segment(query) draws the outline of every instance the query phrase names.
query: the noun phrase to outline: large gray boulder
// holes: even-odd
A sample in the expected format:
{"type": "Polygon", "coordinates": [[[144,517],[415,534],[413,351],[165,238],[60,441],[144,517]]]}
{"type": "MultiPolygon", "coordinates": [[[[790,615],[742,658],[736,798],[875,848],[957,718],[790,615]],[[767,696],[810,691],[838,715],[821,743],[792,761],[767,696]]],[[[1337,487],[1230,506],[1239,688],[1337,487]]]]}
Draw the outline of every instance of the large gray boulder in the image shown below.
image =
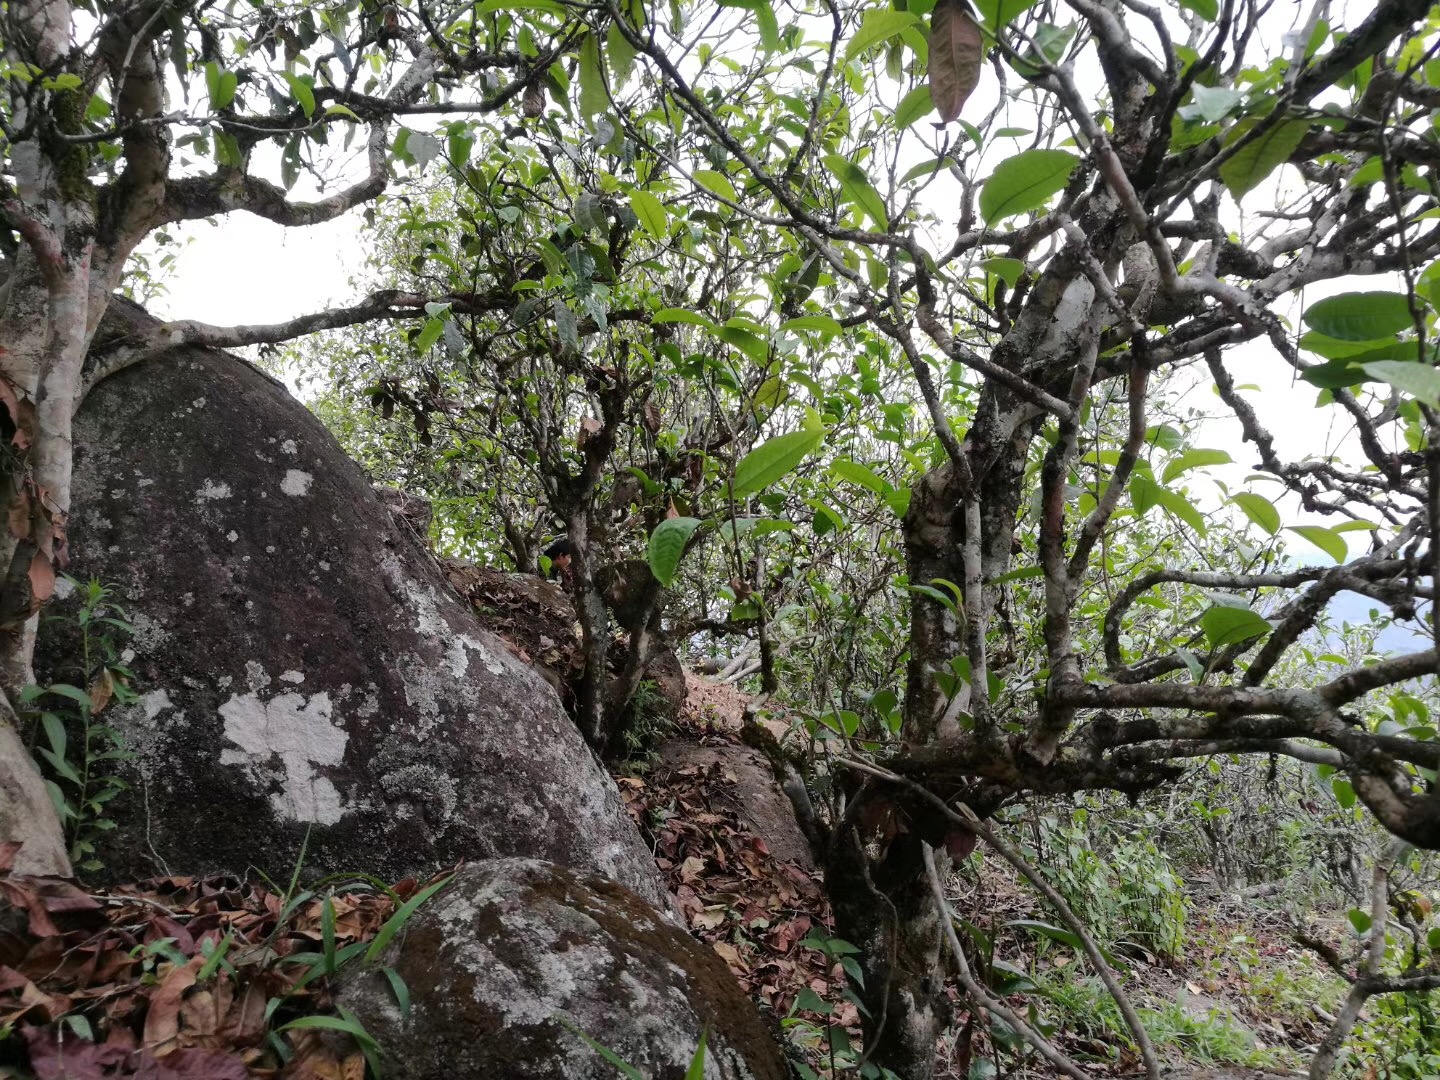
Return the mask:
{"type": "Polygon", "coordinates": [[[654,1080],[681,1080],[706,1031],[705,1076],[710,1080],[781,1080],[788,1074],[776,1042],[715,952],[661,919],[655,908],[613,883],[533,860],[497,860],[464,867],[449,890],[422,907],[379,963],[395,968],[409,988],[410,1010],[402,1014],[388,978],[375,969],[350,978],[337,995],[338,1004],[352,1011],[386,1053],[388,1077],[404,1080],[608,1080],[619,1074],[576,1030],[654,1080]]]}
{"type": "MultiPolygon", "coordinates": [[[[127,879],[168,871],[287,874],[309,833],[304,862],[311,872],[365,871],[393,879],[427,874],[465,859],[533,856],[613,878],[656,903],[668,902],[659,875],[613,786],[545,681],[479,625],[408,529],[399,526],[325,428],[278,383],[232,355],[188,346],[118,374],[93,391],[77,417],[71,573],[115,584],[137,630],[132,646],[141,702],[113,715],[137,758],[122,770],[134,789],[111,806],[120,826],[100,853],[110,876],[127,879]]],[[[61,625],[44,633],[38,661],[42,677],[65,678],[76,651],[73,634],[61,625]]]]}

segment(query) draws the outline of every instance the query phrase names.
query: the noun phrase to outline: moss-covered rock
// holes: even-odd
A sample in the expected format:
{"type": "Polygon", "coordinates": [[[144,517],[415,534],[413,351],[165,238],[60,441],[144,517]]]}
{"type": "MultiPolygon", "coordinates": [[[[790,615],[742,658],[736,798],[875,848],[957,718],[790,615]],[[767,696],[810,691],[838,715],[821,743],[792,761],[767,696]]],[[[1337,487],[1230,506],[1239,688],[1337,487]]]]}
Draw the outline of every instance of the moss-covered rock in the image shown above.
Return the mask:
{"type": "MultiPolygon", "coordinates": [[[[232,355],[187,346],[123,372],[98,386],[77,416],[71,573],[116,584],[137,632],[132,644],[141,701],[114,716],[137,758],[122,768],[133,790],[110,806],[120,825],[100,855],[113,877],[131,879],[164,872],[262,871],[283,880],[309,834],[306,863],[312,873],[365,871],[392,878],[429,874],[461,860],[506,856],[536,857],[611,877],[661,904],[668,902],[653,862],[607,777],[544,680],[482,628],[408,528],[400,527],[326,429],[278,383],[232,355]]],[[[42,677],[74,682],[75,643],[61,623],[50,623],[38,655],[42,677]]],[[[149,317],[117,303],[112,319],[149,317]]]]}
{"type": "Polygon", "coordinates": [[[409,1015],[402,1015],[387,977],[375,970],[349,978],[336,997],[380,1043],[389,1061],[388,1076],[404,1080],[610,1080],[618,1071],[575,1031],[581,1031],[653,1080],[681,1080],[704,1032],[708,1032],[705,1076],[711,1080],[783,1080],[787,1073],[778,1045],[718,955],[668,922],[647,902],[610,882],[539,861],[507,859],[465,866],[448,890],[421,908],[382,960],[405,979],[411,999],[409,1015]]]}

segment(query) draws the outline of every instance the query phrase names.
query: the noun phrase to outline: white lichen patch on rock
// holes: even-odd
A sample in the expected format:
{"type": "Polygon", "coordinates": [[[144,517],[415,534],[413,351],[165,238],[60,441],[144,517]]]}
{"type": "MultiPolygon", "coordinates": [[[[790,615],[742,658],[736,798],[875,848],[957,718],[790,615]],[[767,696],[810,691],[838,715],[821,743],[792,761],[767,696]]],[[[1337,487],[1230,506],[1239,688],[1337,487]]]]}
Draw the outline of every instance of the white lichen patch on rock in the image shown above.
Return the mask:
{"type": "Polygon", "coordinates": [[[313,475],[302,470],[294,469],[289,469],[282,480],[280,486],[282,492],[287,495],[296,497],[308,495],[313,481],[313,475]]]}
{"type": "Polygon", "coordinates": [[[321,692],[308,699],[299,693],[285,693],[265,701],[256,693],[233,695],[220,708],[225,737],[240,749],[222,751],[221,764],[247,766],[263,776],[277,757],[281,765],[280,790],[269,795],[272,808],[281,819],[332,825],[345,814],[339,791],[329,779],[318,774],[317,767],[340,765],[349,738],[345,731],[331,722],[332,705],[329,695],[321,692]]]}
{"type": "Polygon", "coordinates": [[[224,482],[217,483],[207,478],[201,488],[197,489],[195,493],[198,501],[207,501],[229,499],[232,495],[232,490],[229,484],[224,482]]]}

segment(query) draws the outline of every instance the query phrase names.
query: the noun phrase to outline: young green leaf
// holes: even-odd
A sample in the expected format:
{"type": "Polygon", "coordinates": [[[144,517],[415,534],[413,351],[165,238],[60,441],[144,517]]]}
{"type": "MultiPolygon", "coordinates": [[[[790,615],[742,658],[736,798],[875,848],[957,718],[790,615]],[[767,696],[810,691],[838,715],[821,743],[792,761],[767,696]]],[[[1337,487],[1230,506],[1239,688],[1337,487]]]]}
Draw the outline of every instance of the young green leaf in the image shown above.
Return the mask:
{"type": "Polygon", "coordinates": [[[771,438],[745,455],[736,468],[734,483],[734,494],[737,498],[762,491],[796,468],[811,453],[823,443],[824,431],[808,429],[784,434],[771,438]]]}
{"type": "Polygon", "coordinates": [[[609,105],[609,99],[605,84],[598,39],[593,33],[585,36],[579,52],[579,106],[583,116],[592,117],[605,111],[609,105]]]}
{"type": "Polygon", "coordinates": [[[844,328],[838,321],[829,316],[821,315],[806,315],[787,320],[778,328],[782,331],[794,330],[815,331],[830,337],[836,336],[843,332],[844,328]]]}
{"type": "Polygon", "coordinates": [[[288,72],[281,72],[290,90],[292,96],[299,103],[307,119],[313,115],[315,108],[315,100],[313,88],[313,80],[306,79],[288,72]]]}
{"type": "Polygon", "coordinates": [[[657,240],[664,239],[668,230],[669,218],[664,206],[659,198],[647,191],[637,190],[630,193],[630,204],[644,230],[657,240]]]}
{"type": "Polygon", "coordinates": [[[830,471],[836,476],[850,483],[882,495],[889,489],[890,485],[869,467],[847,458],[841,458],[831,462],[830,471]]]}
{"type": "Polygon", "coordinates": [[[984,21],[985,26],[997,34],[1036,3],[1038,0],[978,0],[976,8],[984,21]]]}
{"type": "Polygon", "coordinates": [[[428,353],[443,334],[444,322],[438,318],[430,318],[426,322],[421,332],[415,340],[415,350],[422,356],[428,353]]]}
{"type": "Polygon", "coordinates": [[[1233,460],[1226,451],[1213,449],[1193,449],[1176,456],[1168,462],[1162,474],[1162,483],[1169,484],[1173,479],[1194,468],[1229,463],[1233,460]]]}
{"type": "Polygon", "coordinates": [[[1348,547],[1344,538],[1326,527],[1312,525],[1290,526],[1287,530],[1295,533],[1332,557],[1337,564],[1344,563],[1348,557],[1348,547]]]}
{"type": "Polygon", "coordinates": [[[964,0],[937,0],[931,15],[931,32],[928,40],[929,60],[929,81],[931,97],[943,124],[958,119],[966,101],[977,85],[983,57],[983,42],[981,33],[964,0]]]}
{"type": "Polygon", "coordinates": [[[664,521],[652,532],[648,546],[648,560],[651,571],[662,585],[669,587],[672,583],[687,542],[702,522],[694,517],[675,517],[664,521]]]}
{"type": "Polygon", "coordinates": [[[372,963],[380,956],[393,938],[421,906],[438,892],[449,885],[453,879],[449,875],[427,886],[415,894],[395,911],[383,925],[371,943],[365,955],[365,963],[372,963]]]}
{"type": "Polygon", "coordinates": [[[869,216],[882,231],[888,229],[888,220],[883,199],[870,183],[863,169],[852,161],[838,154],[829,154],[824,159],[826,166],[837,178],[847,199],[869,216]]]}
{"type": "Polygon", "coordinates": [[[708,1027],[703,1030],[696,1050],[685,1072],[685,1080],[704,1080],[707,1051],[708,1027]]]}
{"type": "Polygon", "coordinates": [[[636,51],[619,27],[612,21],[607,33],[606,51],[617,92],[628,81],[632,72],[636,55],[636,51]]]}
{"type": "Polygon", "coordinates": [[[1201,629],[1212,648],[1219,648],[1230,644],[1242,642],[1264,635],[1271,630],[1271,624],[1258,614],[1248,609],[1223,605],[1216,605],[1207,610],[1201,617],[1201,629]]]}
{"type": "Polygon", "coordinates": [[[846,61],[852,60],[869,49],[899,34],[903,31],[922,22],[918,16],[910,12],[873,8],[865,12],[859,28],[846,47],[845,54],[846,61]]]}
{"type": "MultiPolygon", "coordinates": [[[[1220,166],[1219,175],[1237,202],[1247,193],[1256,187],[1293,153],[1309,129],[1308,121],[1287,119],[1269,128],[1256,138],[1248,142],[1220,166]]],[[[1233,144],[1255,127],[1259,120],[1247,119],[1235,124],[1226,140],[1227,145],[1233,144]]]]}
{"type": "Polygon", "coordinates": [[[909,127],[932,111],[936,107],[930,87],[922,85],[911,90],[902,98],[895,111],[893,121],[897,128],[904,129],[909,127]]]}
{"type": "Polygon", "coordinates": [[[693,174],[694,180],[707,190],[733,203],[738,201],[737,193],[730,179],[723,173],[713,170],[696,170],[693,174]]]}
{"type": "Polygon", "coordinates": [[[1008,287],[1014,288],[1026,269],[1025,263],[1019,259],[1008,257],[991,257],[980,261],[981,268],[1005,281],[1008,287]]]}
{"type": "Polygon", "coordinates": [[[1280,515],[1270,500],[1261,495],[1246,492],[1237,494],[1229,500],[1239,507],[1251,521],[1273,536],[1280,530],[1281,524],[1280,515]]]}
{"type": "Polygon", "coordinates": [[[1000,164],[981,189],[979,204],[982,218],[988,226],[1010,216],[1042,208],[1053,194],[1062,190],[1080,159],[1066,150],[1035,149],[1021,153],[1000,164]]]}
{"type": "Polygon", "coordinates": [[[700,326],[712,331],[716,330],[716,324],[709,318],[701,314],[681,308],[662,308],[654,313],[651,317],[651,323],[683,323],[700,326]]]}

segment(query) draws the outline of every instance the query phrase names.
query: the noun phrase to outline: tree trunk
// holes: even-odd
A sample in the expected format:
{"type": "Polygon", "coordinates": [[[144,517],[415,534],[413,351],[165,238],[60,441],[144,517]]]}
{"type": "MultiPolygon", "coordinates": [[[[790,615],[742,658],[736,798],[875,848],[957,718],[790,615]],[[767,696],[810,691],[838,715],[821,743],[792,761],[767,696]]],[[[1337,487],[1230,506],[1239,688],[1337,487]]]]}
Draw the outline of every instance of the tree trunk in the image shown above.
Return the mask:
{"type": "Polygon", "coordinates": [[[854,827],[835,831],[826,865],[827,891],[832,901],[838,935],[862,950],[860,961],[866,983],[858,990],[869,1014],[863,1017],[865,1057],[908,1080],[929,1080],[934,1071],[937,1041],[950,1021],[941,956],[944,941],[940,917],[923,870],[921,840],[912,833],[896,836],[880,861],[871,862],[854,827]]]}

